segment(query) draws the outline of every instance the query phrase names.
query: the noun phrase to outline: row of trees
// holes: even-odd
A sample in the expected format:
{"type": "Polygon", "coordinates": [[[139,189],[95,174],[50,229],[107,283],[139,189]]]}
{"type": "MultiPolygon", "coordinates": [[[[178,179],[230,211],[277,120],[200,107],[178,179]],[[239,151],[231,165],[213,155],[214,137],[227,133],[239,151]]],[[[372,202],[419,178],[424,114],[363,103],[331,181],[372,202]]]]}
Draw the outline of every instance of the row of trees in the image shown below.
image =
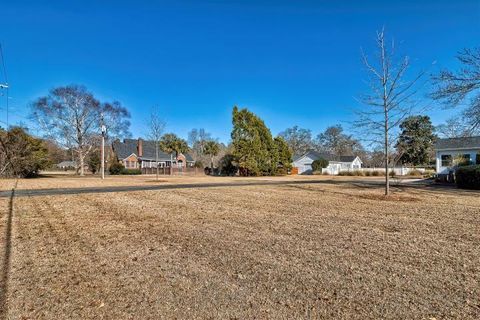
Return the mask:
{"type": "MultiPolygon", "coordinates": [[[[394,41],[387,41],[384,30],[377,33],[376,42],[377,50],[370,56],[362,52],[362,59],[368,75],[368,90],[358,99],[364,106],[356,112],[357,117],[353,125],[358,131],[363,142],[376,151],[370,153],[371,158],[381,158],[386,171],[396,161],[411,163],[426,162],[430,151],[424,146],[430,146],[435,138],[432,125],[427,116],[411,116],[418,112],[418,93],[426,82],[421,82],[426,72],[411,75],[409,56],[398,56],[394,41]]],[[[301,153],[312,148],[337,154],[361,154],[365,151],[360,142],[344,132],[342,126],[336,125],[328,128],[313,139],[310,131],[295,126],[284,131],[274,139],[270,131],[258,117],[245,109],[239,110],[235,107],[233,111],[233,122],[232,141],[230,147],[220,144],[202,129],[193,129],[189,135],[189,143],[173,134],[164,134],[164,124],[159,117],[150,124],[151,139],[157,141],[158,150],[177,152],[191,151],[196,159],[208,160],[213,168],[214,157],[224,168],[236,166],[245,174],[252,175],[275,174],[281,168],[287,167],[290,162],[292,153],[301,153]]],[[[47,138],[59,144],[63,149],[72,151],[77,159],[80,174],[84,174],[84,163],[97,147],[101,134],[100,129],[104,124],[108,129],[107,142],[119,137],[124,138],[129,136],[129,111],[118,102],[102,102],[82,86],[71,85],[52,89],[48,95],[37,99],[33,104],[33,117],[47,138]]],[[[461,65],[458,71],[443,70],[432,77],[433,88],[430,97],[443,104],[445,108],[464,107],[459,115],[438,128],[438,132],[446,136],[466,136],[480,132],[480,48],[462,50],[457,57],[461,65]]],[[[386,174],[386,194],[388,194],[388,174],[386,174]]],[[[5,132],[4,142],[8,140],[5,132]]],[[[6,153],[2,158],[7,159],[6,153]]]]}
{"type": "Polygon", "coordinates": [[[294,126],[279,133],[279,135],[285,140],[293,154],[302,154],[309,150],[314,150],[322,152],[328,152],[335,155],[351,155],[364,153],[365,150],[360,141],[345,133],[341,124],[328,127],[324,132],[319,133],[316,138],[312,138],[312,134],[311,130],[294,126]]]}

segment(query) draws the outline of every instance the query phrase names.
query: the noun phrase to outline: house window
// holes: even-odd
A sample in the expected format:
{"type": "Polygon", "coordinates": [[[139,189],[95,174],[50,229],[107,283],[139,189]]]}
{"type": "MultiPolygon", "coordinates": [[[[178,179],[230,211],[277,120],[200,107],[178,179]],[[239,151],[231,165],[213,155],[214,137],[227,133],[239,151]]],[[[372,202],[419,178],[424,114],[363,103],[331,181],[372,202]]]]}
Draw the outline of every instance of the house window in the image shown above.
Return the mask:
{"type": "Polygon", "coordinates": [[[448,167],[452,165],[452,155],[442,155],[441,158],[441,166],[444,167],[448,167]]]}

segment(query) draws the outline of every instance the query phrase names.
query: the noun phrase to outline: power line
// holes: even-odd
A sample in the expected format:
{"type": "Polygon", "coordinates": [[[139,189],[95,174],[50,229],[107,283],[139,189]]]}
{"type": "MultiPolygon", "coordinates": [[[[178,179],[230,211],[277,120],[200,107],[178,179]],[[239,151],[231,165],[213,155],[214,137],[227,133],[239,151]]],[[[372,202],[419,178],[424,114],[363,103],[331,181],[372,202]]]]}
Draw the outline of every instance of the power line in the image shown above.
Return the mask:
{"type": "Polygon", "coordinates": [[[2,45],[0,43],[0,57],[2,61],[3,72],[5,80],[5,82],[8,86],[8,80],[5,64],[5,60],[4,58],[2,45]]]}
{"type": "Polygon", "coordinates": [[[2,45],[0,43],[0,57],[2,61],[3,72],[5,80],[5,84],[1,84],[0,82],[0,89],[4,88],[5,90],[6,88],[6,123],[7,129],[8,131],[9,121],[9,91],[8,78],[6,69],[5,64],[5,60],[4,58],[2,45]]]}

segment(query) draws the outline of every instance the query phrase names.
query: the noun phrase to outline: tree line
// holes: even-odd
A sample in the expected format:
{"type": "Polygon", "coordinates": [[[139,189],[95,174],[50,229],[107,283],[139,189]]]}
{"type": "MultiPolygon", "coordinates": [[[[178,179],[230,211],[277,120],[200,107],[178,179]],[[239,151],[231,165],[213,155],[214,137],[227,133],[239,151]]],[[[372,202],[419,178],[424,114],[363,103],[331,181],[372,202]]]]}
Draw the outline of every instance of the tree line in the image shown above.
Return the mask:
{"type": "MultiPolygon", "coordinates": [[[[177,152],[191,152],[200,165],[208,166],[210,170],[221,170],[225,173],[236,170],[246,175],[276,174],[288,169],[292,156],[313,149],[338,155],[361,154],[372,166],[384,165],[386,170],[395,163],[424,164],[431,159],[433,143],[437,135],[444,137],[464,137],[478,134],[480,130],[480,48],[464,49],[456,56],[460,65],[459,70],[443,70],[429,77],[430,89],[429,98],[440,103],[444,109],[453,108],[461,109],[459,114],[435,128],[419,106],[424,99],[419,97],[420,88],[425,85],[426,71],[411,74],[411,59],[407,56],[398,56],[395,42],[388,40],[383,29],[376,36],[376,51],[369,55],[363,52],[361,56],[368,78],[366,91],[357,100],[364,106],[356,111],[356,119],[352,124],[358,135],[346,134],[341,125],[333,125],[313,138],[311,130],[293,126],[274,137],[261,119],[246,109],[233,108],[232,117],[233,126],[230,145],[221,144],[203,129],[192,129],[186,141],[171,133],[163,133],[165,126],[159,115],[148,124],[151,140],[157,141],[158,150],[177,152]]],[[[83,175],[86,164],[94,169],[98,164],[98,145],[102,134],[100,129],[103,124],[108,128],[105,139],[111,143],[113,139],[130,137],[130,113],[119,101],[101,101],[83,86],[70,85],[52,89],[48,94],[35,100],[32,105],[32,120],[42,130],[42,138],[35,138],[24,129],[17,127],[8,128],[0,131],[0,175],[5,176],[30,176],[52,163],[52,159],[73,158],[78,161],[78,172],[83,175]],[[25,165],[26,171],[19,170],[17,166],[24,161],[33,161],[39,165],[25,165]]],[[[385,187],[388,194],[388,179],[385,187]]]]}

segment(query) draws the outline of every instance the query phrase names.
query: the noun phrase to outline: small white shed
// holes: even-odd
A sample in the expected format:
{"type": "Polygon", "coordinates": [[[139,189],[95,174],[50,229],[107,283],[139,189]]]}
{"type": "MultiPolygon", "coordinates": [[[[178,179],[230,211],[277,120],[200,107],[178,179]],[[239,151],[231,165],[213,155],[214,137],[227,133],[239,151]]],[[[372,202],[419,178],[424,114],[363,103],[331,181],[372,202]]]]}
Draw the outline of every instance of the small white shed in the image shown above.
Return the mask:
{"type": "Polygon", "coordinates": [[[329,163],[328,167],[324,169],[330,174],[337,174],[341,171],[360,169],[362,165],[362,162],[360,158],[356,156],[342,156],[336,157],[329,153],[323,153],[311,150],[301,155],[297,155],[294,159],[292,166],[298,169],[298,174],[312,174],[312,165],[313,161],[317,160],[322,158],[330,162],[329,163]]]}

